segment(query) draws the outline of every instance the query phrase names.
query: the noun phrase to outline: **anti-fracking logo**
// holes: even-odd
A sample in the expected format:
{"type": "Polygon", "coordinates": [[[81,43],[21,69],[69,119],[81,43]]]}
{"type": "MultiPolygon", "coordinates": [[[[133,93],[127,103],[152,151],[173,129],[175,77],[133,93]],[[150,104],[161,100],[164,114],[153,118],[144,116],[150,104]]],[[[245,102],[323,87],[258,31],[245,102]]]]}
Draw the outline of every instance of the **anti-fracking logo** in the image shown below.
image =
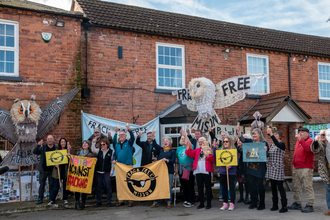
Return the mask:
{"type": "Polygon", "coordinates": [[[127,182],[127,185],[129,189],[132,194],[138,197],[146,197],[152,194],[154,191],[156,187],[156,180],[157,176],[149,169],[144,167],[140,167],[138,168],[134,168],[130,170],[126,173],[126,178],[125,182],[127,182]]]}
{"type": "Polygon", "coordinates": [[[221,152],[219,160],[225,165],[228,165],[232,163],[233,161],[233,156],[234,156],[230,151],[224,150],[222,151],[224,152],[221,152]]]}

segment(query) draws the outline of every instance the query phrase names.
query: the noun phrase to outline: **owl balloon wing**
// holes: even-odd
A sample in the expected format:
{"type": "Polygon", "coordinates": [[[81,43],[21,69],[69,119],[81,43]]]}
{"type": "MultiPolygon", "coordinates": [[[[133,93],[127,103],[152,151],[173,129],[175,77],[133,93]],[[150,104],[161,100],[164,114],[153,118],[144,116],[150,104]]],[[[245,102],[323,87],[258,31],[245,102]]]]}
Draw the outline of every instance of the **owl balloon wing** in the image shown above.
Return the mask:
{"type": "Polygon", "coordinates": [[[198,111],[195,100],[193,99],[191,100],[190,100],[187,106],[188,109],[192,111],[197,112],[198,111]]]}
{"type": "Polygon", "coordinates": [[[60,117],[68,105],[76,95],[79,91],[78,88],[75,88],[61,96],[53,100],[41,108],[41,114],[40,119],[38,123],[38,129],[37,138],[41,138],[45,136],[59,121],[60,117]]]}
{"type": "Polygon", "coordinates": [[[262,79],[266,76],[264,75],[248,75],[244,76],[240,76],[226,79],[216,84],[216,96],[214,104],[214,109],[222,109],[224,108],[232,105],[239,101],[243,100],[244,99],[246,95],[245,94],[251,91],[253,86],[257,84],[258,79],[262,79]]]}
{"type": "Polygon", "coordinates": [[[14,144],[17,142],[17,138],[15,134],[15,127],[11,118],[10,111],[5,108],[0,106],[0,136],[4,138],[10,142],[10,143],[14,144]]]}

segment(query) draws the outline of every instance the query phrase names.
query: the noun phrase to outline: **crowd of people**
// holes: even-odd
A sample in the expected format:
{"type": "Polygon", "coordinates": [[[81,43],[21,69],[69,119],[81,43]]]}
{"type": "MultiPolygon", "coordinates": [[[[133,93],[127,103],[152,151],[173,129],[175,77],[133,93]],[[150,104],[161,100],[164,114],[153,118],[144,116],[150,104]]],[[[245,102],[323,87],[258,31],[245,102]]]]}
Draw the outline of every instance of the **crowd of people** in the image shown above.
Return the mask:
{"type": "MultiPolygon", "coordinates": [[[[174,175],[178,174],[183,194],[184,201],[183,206],[189,208],[195,206],[195,201],[200,201],[196,209],[211,209],[213,196],[211,183],[216,168],[219,172],[220,196],[223,203],[220,210],[235,210],[236,194],[235,188],[237,183],[239,188],[239,198],[236,202],[247,204],[249,209],[265,210],[265,180],[270,179],[272,198],[272,204],[271,211],[279,210],[280,214],[291,210],[300,210],[305,213],[313,212],[314,197],[313,184],[314,154],[319,153],[318,171],[325,185],[328,210],[324,215],[330,215],[330,170],[327,155],[327,150],[330,146],[325,137],[325,130],[321,131],[314,141],[309,137],[309,132],[307,128],[300,127],[295,133],[296,143],[293,158],[293,183],[294,195],[292,205],[288,206],[288,200],[283,186],[284,180],[284,159],[286,146],[282,140],[282,132],[268,127],[265,132],[272,140],[269,146],[264,136],[262,128],[254,128],[250,134],[242,134],[237,124],[237,137],[232,138],[225,132],[221,132],[221,138],[217,139],[210,128],[209,132],[212,142],[208,142],[200,130],[195,130],[195,138],[181,129],[180,145],[176,150],[172,149],[172,138],[167,136],[162,138],[163,147],[155,141],[155,131],[147,133],[147,141],[141,141],[141,133],[135,138],[130,126],[126,124],[126,129],[130,135],[129,140],[125,131],[116,129],[113,139],[109,131],[105,137],[96,127],[92,136],[83,142],[81,149],[73,154],[86,157],[93,157],[97,159],[95,170],[93,185],[97,199],[96,207],[102,205],[102,193],[105,189],[107,196],[107,206],[110,207],[112,197],[111,178],[114,172],[114,164],[118,162],[133,167],[134,141],[142,149],[141,167],[161,159],[167,164],[170,192],[171,192],[174,175]],[[243,143],[262,143],[267,156],[267,162],[243,162],[243,143]],[[225,166],[215,167],[216,151],[220,149],[237,149],[238,166],[225,166]],[[308,200],[306,205],[303,209],[301,196],[303,187],[308,200]],[[279,205],[278,190],[280,195],[281,209],[279,205]],[[204,196],[206,190],[206,205],[204,196]],[[109,147],[113,143],[113,150],[109,147]]],[[[59,190],[59,178],[63,183],[63,196],[64,204],[68,203],[67,199],[69,191],[65,190],[68,165],[46,166],[45,152],[61,149],[67,149],[70,155],[71,147],[65,138],[60,139],[57,147],[54,143],[54,136],[48,135],[46,145],[41,140],[32,152],[41,156],[38,169],[40,173],[40,183],[38,204],[43,203],[45,184],[47,178],[49,183],[50,200],[49,205],[54,204],[59,190]]],[[[87,194],[75,193],[75,208],[79,210],[85,208],[87,194]]],[[[172,192],[171,197],[167,199],[167,208],[172,208],[172,192]]],[[[152,208],[158,207],[159,200],[155,200],[152,204],[152,208]]],[[[119,201],[116,207],[125,205],[125,201],[119,201]]],[[[134,201],[128,201],[128,207],[134,206],[134,201]]]]}

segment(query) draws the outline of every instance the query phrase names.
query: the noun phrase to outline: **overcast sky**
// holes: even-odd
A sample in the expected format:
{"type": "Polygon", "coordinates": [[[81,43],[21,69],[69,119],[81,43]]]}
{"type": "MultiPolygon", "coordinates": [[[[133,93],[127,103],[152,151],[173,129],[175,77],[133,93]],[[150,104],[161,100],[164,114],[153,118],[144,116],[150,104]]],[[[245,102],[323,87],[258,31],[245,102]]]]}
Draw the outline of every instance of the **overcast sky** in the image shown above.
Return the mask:
{"type": "MultiPolygon", "coordinates": [[[[233,0],[229,1],[227,0],[104,0],[107,1],[138,6],[177,13],[213,19],[223,21],[273,29],[319,36],[330,37],[330,21],[327,22],[330,16],[330,0],[233,0]]],[[[68,10],[70,10],[71,0],[29,0],[32,1],[68,10]]]]}

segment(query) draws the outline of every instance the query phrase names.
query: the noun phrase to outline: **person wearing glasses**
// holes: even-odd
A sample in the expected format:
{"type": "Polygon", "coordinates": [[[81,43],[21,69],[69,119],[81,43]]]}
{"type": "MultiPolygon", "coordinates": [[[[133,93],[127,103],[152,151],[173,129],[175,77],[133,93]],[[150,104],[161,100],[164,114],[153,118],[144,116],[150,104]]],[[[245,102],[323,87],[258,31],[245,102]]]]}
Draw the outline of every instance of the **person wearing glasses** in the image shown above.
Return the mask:
{"type": "MultiPolygon", "coordinates": [[[[120,129],[118,143],[117,140],[117,136],[118,128],[116,127],[115,129],[116,133],[114,136],[113,140],[114,152],[112,160],[113,165],[117,162],[130,166],[133,166],[133,155],[135,151],[135,149],[133,146],[135,139],[133,132],[132,132],[130,127],[127,123],[126,128],[130,135],[130,139],[126,139],[127,137],[125,130],[121,130],[120,129]]],[[[123,201],[119,201],[119,202],[116,206],[118,207],[123,205],[126,203],[123,201]]],[[[134,206],[134,202],[133,201],[129,201],[128,207],[132,207],[134,206]]]]}
{"type": "Polygon", "coordinates": [[[326,137],[325,130],[321,130],[320,132],[320,136],[317,136],[313,142],[311,146],[311,151],[315,153],[319,153],[318,166],[318,172],[324,183],[326,190],[326,200],[328,209],[325,213],[325,215],[330,216],[330,174],[329,161],[326,154],[327,150],[326,151],[327,147],[329,149],[330,148],[330,144],[327,140],[326,137]]]}
{"type": "Polygon", "coordinates": [[[97,198],[97,202],[95,206],[96,207],[97,207],[101,206],[103,181],[104,182],[107,193],[107,207],[111,207],[112,190],[111,185],[111,177],[113,174],[113,166],[111,162],[113,157],[113,152],[110,148],[110,144],[109,140],[107,138],[100,140],[100,147],[102,148],[96,148],[96,142],[93,142],[92,147],[92,152],[97,155],[97,160],[95,168],[95,172],[96,172],[95,176],[97,180],[96,194],[97,198]]]}
{"type": "MultiPolygon", "coordinates": [[[[74,155],[84,157],[93,157],[93,154],[90,149],[91,143],[87,140],[83,141],[83,142],[81,150],[76,151],[74,155]]],[[[78,192],[75,192],[75,198],[76,202],[75,205],[75,209],[80,210],[84,208],[86,203],[87,194],[78,192]],[[80,205],[80,194],[82,198],[82,202],[80,205]]]]}
{"type": "Polygon", "coordinates": [[[198,194],[200,201],[200,203],[197,209],[201,209],[205,207],[206,210],[211,208],[212,193],[211,184],[211,175],[214,171],[213,164],[215,160],[212,149],[209,146],[209,142],[206,141],[205,137],[200,137],[198,141],[201,147],[194,150],[192,145],[190,141],[186,145],[190,147],[185,151],[188,157],[194,158],[193,167],[193,174],[196,176],[198,189],[198,194]],[[204,183],[206,188],[207,196],[207,206],[204,205],[204,183]],[[201,145],[202,141],[204,143],[201,145]]]}
{"type": "Polygon", "coordinates": [[[288,212],[287,206],[287,202],[286,193],[283,187],[284,177],[284,163],[283,161],[286,147],[285,143],[281,141],[282,135],[282,131],[278,130],[273,131],[271,128],[267,128],[267,133],[273,141],[273,143],[270,148],[269,153],[269,159],[267,163],[267,169],[266,173],[265,178],[269,178],[271,183],[272,195],[273,207],[269,210],[274,211],[278,210],[278,198],[277,187],[279,191],[281,196],[281,200],[282,208],[278,211],[281,213],[288,212]]]}

